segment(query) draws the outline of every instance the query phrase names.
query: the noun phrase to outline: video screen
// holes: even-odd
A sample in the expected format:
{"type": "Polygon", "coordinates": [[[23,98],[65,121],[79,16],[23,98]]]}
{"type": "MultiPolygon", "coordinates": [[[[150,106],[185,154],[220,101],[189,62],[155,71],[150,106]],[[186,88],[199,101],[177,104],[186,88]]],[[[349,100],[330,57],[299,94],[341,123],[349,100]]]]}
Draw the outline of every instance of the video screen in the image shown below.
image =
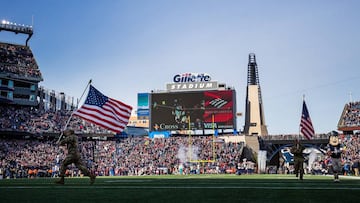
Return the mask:
{"type": "Polygon", "coordinates": [[[235,104],[235,90],[215,90],[211,91],[183,92],[161,93],[151,93],[151,102],[150,109],[151,107],[150,131],[180,130],[209,129],[234,129],[235,125],[235,115],[236,111],[235,104]]]}

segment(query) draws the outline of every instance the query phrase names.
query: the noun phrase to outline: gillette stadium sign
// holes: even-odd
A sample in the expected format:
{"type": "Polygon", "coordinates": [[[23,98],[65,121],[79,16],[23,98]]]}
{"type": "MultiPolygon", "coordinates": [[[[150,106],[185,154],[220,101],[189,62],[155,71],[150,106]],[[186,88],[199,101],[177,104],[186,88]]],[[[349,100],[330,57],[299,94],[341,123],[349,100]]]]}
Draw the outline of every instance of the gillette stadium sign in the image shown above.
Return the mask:
{"type": "Polygon", "coordinates": [[[218,85],[216,81],[211,81],[211,76],[205,73],[184,73],[182,74],[176,74],[173,78],[173,83],[167,84],[166,85],[166,89],[169,91],[180,91],[199,90],[210,90],[217,89],[218,85]]]}

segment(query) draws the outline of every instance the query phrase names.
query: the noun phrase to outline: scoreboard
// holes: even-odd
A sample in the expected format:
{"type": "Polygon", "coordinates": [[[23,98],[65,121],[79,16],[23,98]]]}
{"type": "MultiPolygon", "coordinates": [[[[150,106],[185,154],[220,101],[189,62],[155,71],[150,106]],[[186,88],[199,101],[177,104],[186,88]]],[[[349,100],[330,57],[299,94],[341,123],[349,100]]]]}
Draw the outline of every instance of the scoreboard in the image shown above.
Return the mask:
{"type": "Polygon", "coordinates": [[[228,89],[224,90],[217,90],[170,92],[166,92],[150,93],[149,97],[150,123],[150,131],[164,131],[187,130],[223,129],[236,129],[236,93],[234,89],[228,89]]]}

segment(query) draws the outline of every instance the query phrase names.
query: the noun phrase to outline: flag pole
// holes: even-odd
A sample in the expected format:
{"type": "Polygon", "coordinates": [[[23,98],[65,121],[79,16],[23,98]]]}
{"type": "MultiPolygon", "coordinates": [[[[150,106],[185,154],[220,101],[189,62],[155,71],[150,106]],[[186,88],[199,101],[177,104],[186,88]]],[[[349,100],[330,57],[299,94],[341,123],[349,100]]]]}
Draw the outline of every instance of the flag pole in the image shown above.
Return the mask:
{"type": "MultiPolygon", "coordinates": [[[[298,139],[300,142],[301,132],[301,125],[299,125],[299,130],[298,139]]],[[[302,97],[303,102],[302,107],[302,109],[304,104],[305,98],[305,94],[303,94],[302,97]]],[[[302,114],[303,113],[301,109],[300,122],[301,124],[302,114]]]]}
{"type": "MultiPolygon", "coordinates": [[[[74,110],[73,110],[65,125],[61,131],[61,133],[56,143],[59,143],[63,135],[63,133],[66,128],[70,122],[71,119],[74,112],[74,110]]],[[[92,79],[90,79],[82,94],[80,98],[77,102],[77,105],[76,105],[78,108],[79,103],[81,100],[87,89],[92,82],[92,79]]]]}

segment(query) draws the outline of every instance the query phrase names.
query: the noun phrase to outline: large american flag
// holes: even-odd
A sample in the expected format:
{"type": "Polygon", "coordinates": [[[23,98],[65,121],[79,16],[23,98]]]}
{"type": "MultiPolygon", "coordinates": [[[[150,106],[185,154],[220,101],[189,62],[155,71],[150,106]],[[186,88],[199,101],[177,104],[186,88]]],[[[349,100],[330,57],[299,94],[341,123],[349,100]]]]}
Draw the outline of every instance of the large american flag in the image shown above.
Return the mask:
{"type": "Polygon", "coordinates": [[[128,105],[114,99],[108,97],[104,95],[99,91],[91,85],[90,86],[89,92],[84,104],[77,110],[72,114],[78,116],[83,119],[117,133],[121,133],[128,123],[130,115],[131,115],[132,107],[128,105]]]}
{"type": "Polygon", "coordinates": [[[301,119],[300,126],[300,130],[302,134],[303,135],[309,140],[313,137],[315,133],[314,130],[307,107],[305,101],[303,101],[303,106],[301,119]]]}

